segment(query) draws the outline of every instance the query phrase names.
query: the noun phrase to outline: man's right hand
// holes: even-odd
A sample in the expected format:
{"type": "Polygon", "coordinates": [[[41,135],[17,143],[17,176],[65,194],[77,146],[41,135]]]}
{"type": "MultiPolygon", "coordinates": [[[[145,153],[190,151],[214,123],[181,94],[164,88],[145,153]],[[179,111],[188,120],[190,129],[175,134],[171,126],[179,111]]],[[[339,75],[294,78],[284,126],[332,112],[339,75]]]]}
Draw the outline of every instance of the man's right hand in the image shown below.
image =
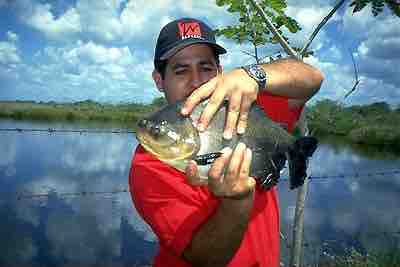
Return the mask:
{"type": "MultiPolygon", "coordinates": [[[[252,155],[251,150],[243,143],[239,143],[233,152],[229,147],[222,150],[223,154],[217,159],[213,163],[208,173],[208,186],[210,191],[216,196],[226,198],[239,199],[247,196],[254,191],[256,182],[253,177],[249,177],[252,155]]],[[[191,162],[188,167],[186,173],[189,181],[194,185],[201,185],[195,181],[199,181],[198,176],[196,162],[191,162]]]]}

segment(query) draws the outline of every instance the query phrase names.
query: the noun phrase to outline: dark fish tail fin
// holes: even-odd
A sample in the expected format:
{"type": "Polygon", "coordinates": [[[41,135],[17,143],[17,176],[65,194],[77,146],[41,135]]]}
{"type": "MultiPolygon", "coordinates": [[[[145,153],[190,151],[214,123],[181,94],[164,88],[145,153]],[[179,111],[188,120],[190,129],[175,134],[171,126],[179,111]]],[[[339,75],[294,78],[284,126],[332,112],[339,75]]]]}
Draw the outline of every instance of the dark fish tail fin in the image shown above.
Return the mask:
{"type": "Polygon", "coordinates": [[[289,156],[289,167],[290,185],[290,189],[293,189],[303,185],[305,179],[307,174],[306,175],[307,163],[307,159],[312,156],[317,147],[318,142],[316,138],[312,137],[301,137],[295,141],[293,145],[290,147],[288,152],[289,156]]]}

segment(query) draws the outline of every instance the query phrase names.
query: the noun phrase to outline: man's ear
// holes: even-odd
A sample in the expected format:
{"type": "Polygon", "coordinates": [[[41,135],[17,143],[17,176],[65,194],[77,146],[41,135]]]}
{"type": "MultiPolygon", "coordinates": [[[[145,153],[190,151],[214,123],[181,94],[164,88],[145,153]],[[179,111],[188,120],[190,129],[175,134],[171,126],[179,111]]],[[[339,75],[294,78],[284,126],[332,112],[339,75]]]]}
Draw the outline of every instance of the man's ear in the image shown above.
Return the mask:
{"type": "Polygon", "coordinates": [[[152,73],[152,76],[157,88],[158,88],[159,91],[162,92],[164,91],[164,85],[162,77],[160,73],[155,69],[154,69],[152,73]]]}

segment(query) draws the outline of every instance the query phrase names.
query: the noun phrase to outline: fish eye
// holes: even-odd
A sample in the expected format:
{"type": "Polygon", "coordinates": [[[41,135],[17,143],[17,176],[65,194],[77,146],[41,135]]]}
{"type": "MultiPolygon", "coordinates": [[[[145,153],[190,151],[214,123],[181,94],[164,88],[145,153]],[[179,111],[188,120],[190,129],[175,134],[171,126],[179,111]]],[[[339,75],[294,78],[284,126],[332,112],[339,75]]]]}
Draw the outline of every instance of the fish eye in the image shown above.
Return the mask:
{"type": "Polygon", "coordinates": [[[160,126],[158,125],[154,125],[156,126],[151,127],[151,133],[156,137],[158,137],[160,135],[161,131],[160,130],[160,126]]]}
{"type": "Polygon", "coordinates": [[[138,126],[138,127],[143,128],[145,128],[147,124],[147,120],[145,119],[141,119],[140,121],[139,119],[138,126]]]}

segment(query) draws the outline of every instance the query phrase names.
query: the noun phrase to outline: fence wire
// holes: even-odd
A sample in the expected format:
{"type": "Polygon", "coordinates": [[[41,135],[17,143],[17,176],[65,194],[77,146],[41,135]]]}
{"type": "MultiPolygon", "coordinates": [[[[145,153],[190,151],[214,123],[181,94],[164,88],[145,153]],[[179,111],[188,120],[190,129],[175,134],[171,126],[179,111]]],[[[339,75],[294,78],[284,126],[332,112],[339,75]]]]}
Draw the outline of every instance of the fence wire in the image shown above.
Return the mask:
{"type": "MultiPolygon", "coordinates": [[[[137,131],[122,129],[107,130],[99,129],[74,129],[52,128],[0,128],[0,132],[18,132],[22,133],[27,132],[50,133],[48,134],[57,133],[69,133],[90,134],[94,133],[99,134],[135,134],[137,131]]],[[[392,169],[394,170],[389,170],[370,172],[362,172],[340,173],[328,175],[310,175],[308,179],[312,182],[343,179],[353,179],[377,177],[382,176],[382,177],[400,174],[400,169],[392,169]]],[[[27,199],[48,197],[52,194],[55,194],[60,197],[79,197],[100,195],[117,194],[130,192],[128,188],[124,189],[110,191],[98,192],[83,191],[81,192],[67,192],[61,193],[54,191],[48,192],[27,194],[23,193],[17,193],[18,200],[27,199]]],[[[289,180],[287,177],[280,180],[284,182],[289,180]]]]}
{"type": "MultiPolygon", "coordinates": [[[[47,192],[35,193],[23,193],[17,192],[16,194],[18,200],[40,198],[46,198],[52,196],[56,196],[61,198],[94,196],[103,195],[112,195],[131,192],[129,188],[124,188],[108,191],[92,191],[70,192],[58,192],[53,189],[47,192]]],[[[323,175],[319,176],[315,175],[310,175],[310,182],[319,181],[333,180],[338,179],[347,179],[368,178],[380,176],[386,177],[392,176],[395,174],[400,174],[400,169],[395,170],[381,171],[363,173],[346,173],[335,175],[323,175]]],[[[288,177],[280,180],[285,182],[289,181],[288,177]]]]}
{"type": "Polygon", "coordinates": [[[47,128],[48,129],[42,128],[0,128],[0,132],[21,132],[19,133],[28,132],[29,132],[50,133],[48,134],[57,133],[77,133],[81,134],[86,133],[94,133],[99,134],[97,133],[116,134],[135,134],[136,132],[132,130],[118,129],[113,130],[93,129],[67,129],[47,128]]]}

